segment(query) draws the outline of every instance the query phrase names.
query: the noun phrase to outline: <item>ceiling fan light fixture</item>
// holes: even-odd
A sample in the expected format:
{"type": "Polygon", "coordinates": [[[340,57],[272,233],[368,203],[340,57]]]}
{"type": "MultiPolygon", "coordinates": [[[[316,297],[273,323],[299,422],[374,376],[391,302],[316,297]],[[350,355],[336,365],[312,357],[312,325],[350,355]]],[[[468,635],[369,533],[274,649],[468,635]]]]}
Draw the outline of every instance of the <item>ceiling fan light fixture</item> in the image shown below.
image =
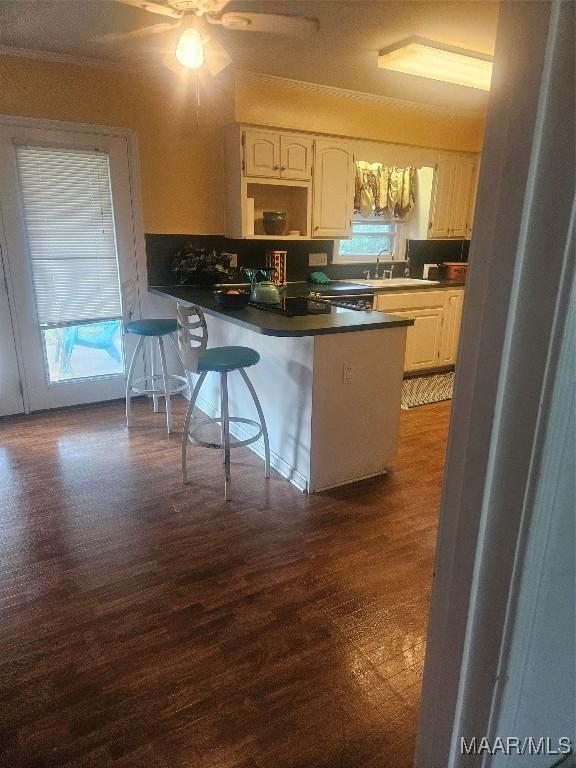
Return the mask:
{"type": "Polygon", "coordinates": [[[188,69],[197,69],[201,67],[205,59],[204,45],[199,31],[192,26],[183,30],[177,42],[175,54],[176,58],[181,65],[188,69]]]}
{"type": "Polygon", "coordinates": [[[223,16],[222,21],[223,25],[227,28],[234,29],[245,29],[249,28],[252,24],[251,19],[245,16],[237,14],[228,13],[223,16]]]}
{"type": "Polygon", "coordinates": [[[442,46],[432,41],[414,40],[406,42],[395,48],[381,51],[378,56],[378,67],[394,71],[488,91],[490,87],[492,74],[492,58],[476,52],[442,46]]]}

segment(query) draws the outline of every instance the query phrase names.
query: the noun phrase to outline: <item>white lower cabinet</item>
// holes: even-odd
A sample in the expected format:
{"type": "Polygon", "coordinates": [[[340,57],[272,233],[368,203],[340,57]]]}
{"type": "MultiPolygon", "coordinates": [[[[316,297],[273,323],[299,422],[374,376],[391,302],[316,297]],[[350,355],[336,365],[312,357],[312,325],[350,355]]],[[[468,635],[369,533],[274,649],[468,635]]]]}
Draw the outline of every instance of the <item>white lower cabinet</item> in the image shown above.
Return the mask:
{"type": "Polygon", "coordinates": [[[421,371],[455,364],[458,343],[464,288],[435,291],[431,290],[415,291],[401,293],[393,292],[376,294],[373,308],[390,314],[414,318],[414,325],[408,328],[405,359],[405,372],[421,371]]]}
{"type": "Polygon", "coordinates": [[[440,350],[440,365],[453,365],[456,361],[460,331],[464,293],[463,289],[445,290],[445,296],[443,316],[442,339],[440,350]]]}

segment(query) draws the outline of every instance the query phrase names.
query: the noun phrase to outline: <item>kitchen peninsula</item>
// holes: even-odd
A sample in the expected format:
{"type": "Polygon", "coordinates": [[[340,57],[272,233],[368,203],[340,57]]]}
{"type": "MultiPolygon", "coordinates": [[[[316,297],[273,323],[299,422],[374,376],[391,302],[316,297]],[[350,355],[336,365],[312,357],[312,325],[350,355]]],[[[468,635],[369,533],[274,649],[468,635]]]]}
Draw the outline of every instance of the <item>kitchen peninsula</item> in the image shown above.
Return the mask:
{"type": "MultiPolygon", "coordinates": [[[[261,356],[260,364],[249,371],[266,416],[270,440],[272,467],[304,492],[315,492],[385,473],[396,451],[407,328],[414,322],[409,318],[394,317],[380,312],[360,312],[331,307],[323,314],[288,317],[261,310],[251,306],[236,310],[224,310],[215,301],[210,291],[185,287],[150,287],[151,292],[170,301],[199,305],[205,311],[209,334],[209,346],[241,345],[255,348],[261,356]]],[[[253,406],[240,378],[233,375],[230,379],[230,412],[251,418],[253,406]]],[[[217,415],[219,399],[218,381],[209,377],[202,389],[198,402],[199,408],[211,417],[217,415]]],[[[259,455],[263,455],[263,447],[258,441],[251,446],[259,455]]],[[[235,436],[242,439],[248,437],[237,424],[235,436]]]]}

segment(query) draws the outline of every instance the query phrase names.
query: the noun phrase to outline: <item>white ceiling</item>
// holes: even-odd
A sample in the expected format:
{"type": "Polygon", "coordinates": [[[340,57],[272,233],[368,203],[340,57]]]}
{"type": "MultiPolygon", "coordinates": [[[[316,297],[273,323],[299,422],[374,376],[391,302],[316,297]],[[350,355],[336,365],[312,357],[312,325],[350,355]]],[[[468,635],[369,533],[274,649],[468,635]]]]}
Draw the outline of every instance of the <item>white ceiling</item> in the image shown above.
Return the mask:
{"type": "MultiPolygon", "coordinates": [[[[242,69],[419,102],[484,112],[488,100],[485,92],[381,70],[377,66],[377,51],[413,35],[489,54],[493,54],[499,3],[495,0],[382,0],[378,2],[354,0],[234,0],[225,9],[300,14],[320,19],[320,30],[312,39],[304,41],[278,35],[215,28],[215,33],[231,55],[235,66],[242,69]]],[[[173,39],[170,33],[113,44],[98,43],[93,39],[110,32],[126,32],[167,19],[108,0],[0,0],[0,45],[4,46],[86,57],[126,64],[160,63],[173,39]]]]}

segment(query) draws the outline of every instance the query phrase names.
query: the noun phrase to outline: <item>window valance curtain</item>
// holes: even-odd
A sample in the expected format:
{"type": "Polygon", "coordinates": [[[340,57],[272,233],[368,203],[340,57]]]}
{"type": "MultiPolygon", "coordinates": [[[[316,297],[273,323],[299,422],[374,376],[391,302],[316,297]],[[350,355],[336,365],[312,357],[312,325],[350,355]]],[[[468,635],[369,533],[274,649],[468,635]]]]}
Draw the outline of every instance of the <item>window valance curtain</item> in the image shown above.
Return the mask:
{"type": "Polygon", "coordinates": [[[366,217],[377,215],[389,220],[407,219],[415,204],[416,184],[416,168],[412,166],[402,168],[385,166],[379,163],[370,163],[359,160],[356,164],[355,195],[354,206],[356,213],[366,217]]]}

